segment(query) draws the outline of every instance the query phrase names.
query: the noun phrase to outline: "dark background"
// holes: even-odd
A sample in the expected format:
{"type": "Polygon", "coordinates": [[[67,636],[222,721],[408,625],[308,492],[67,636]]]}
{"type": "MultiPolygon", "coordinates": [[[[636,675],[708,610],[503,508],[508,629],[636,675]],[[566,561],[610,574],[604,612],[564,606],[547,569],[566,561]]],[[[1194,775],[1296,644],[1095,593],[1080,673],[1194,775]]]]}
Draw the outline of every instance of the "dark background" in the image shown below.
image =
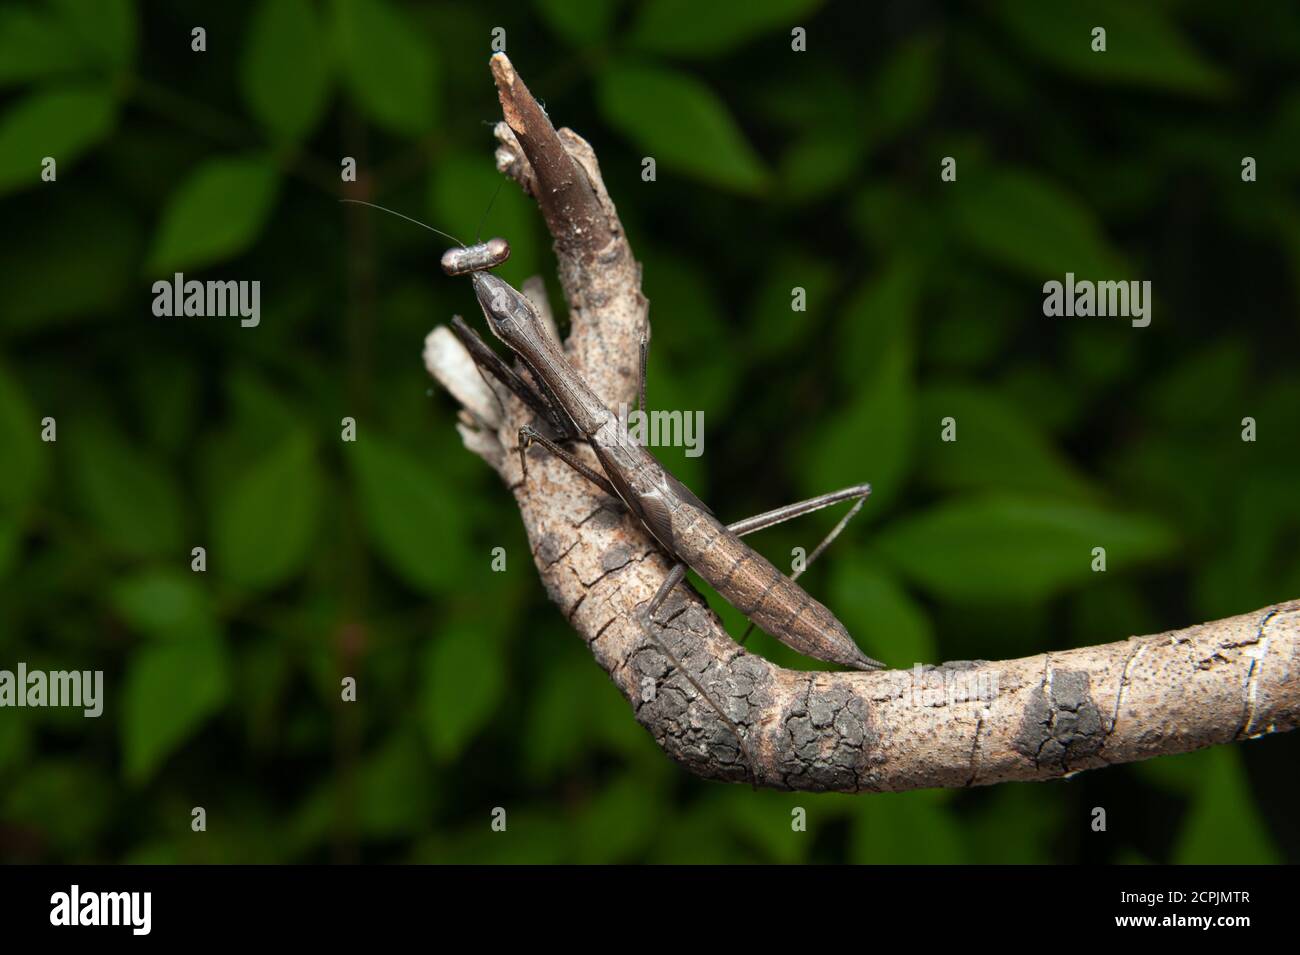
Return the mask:
{"type": "MultiPolygon", "coordinates": [[[[496,189],[490,124],[500,117],[486,62],[496,25],[518,70],[555,119],[591,141],[644,271],[653,324],[651,406],[705,412],[705,455],[658,454],[727,521],[864,479],[877,489],[861,516],[804,580],[874,655],[893,664],[1026,655],[1179,627],[1300,596],[1300,376],[1294,368],[1300,247],[1300,11],[1286,3],[828,3],[782,0],[479,4],[354,0],[192,4],[50,0],[0,9],[0,667],[104,669],[107,701],[99,721],[69,710],[0,710],[0,859],[30,861],[1296,861],[1300,845],[1293,809],[1298,739],[1289,735],[1045,783],[877,796],[777,794],[695,781],[662,755],[542,592],[511,497],[454,434],[455,407],[421,369],[422,337],[456,311],[479,320],[468,285],[436,270],[443,239],[337,197],[364,196],[469,239],[496,189]],[[1153,323],[1043,317],[1041,284],[1066,273],[1153,282],[1153,323]],[[262,325],[244,330],[235,318],[154,318],[151,285],[178,270],[188,277],[262,281],[262,325]],[[364,180],[342,190],[340,157],[356,156],[364,180]],[[958,182],[940,183],[940,157],[957,157],[958,182]],[[958,418],[958,442],[939,442],[940,418],[958,418]],[[358,703],[339,702],[341,677],[358,679],[358,703]],[[58,158],[57,183],[38,180],[43,155],[58,158]],[[42,417],[57,418],[58,443],[38,440],[42,417]],[[207,547],[207,573],[189,571],[193,546],[207,547]],[[508,832],[489,832],[494,806],[508,809],[508,832]],[[808,809],[808,833],[790,832],[793,807],[808,809]],[[791,287],[807,289],[807,313],[790,312],[791,287]],[[207,809],[208,832],[190,832],[192,806],[207,809]],[[794,25],[807,27],[808,52],[790,51],[794,25]],[[1091,572],[1092,547],[1107,547],[1107,573],[1091,572]],[[190,51],[192,27],[207,28],[207,53],[190,51]],[[1088,48],[1096,25],[1108,28],[1108,52],[1088,48]],[[1258,160],[1258,182],[1241,181],[1242,156],[1258,160]],[[342,417],[356,418],[358,441],[339,441],[342,417]],[[490,572],[495,546],[507,548],[508,572],[490,572]],[[640,180],[644,155],[657,158],[657,182],[640,180]],[[1096,806],[1107,809],[1108,832],[1089,830],[1096,806]],[[1257,419],[1258,441],[1240,440],[1244,416],[1257,419]]],[[[507,183],[484,225],[514,245],[506,279],[542,273],[562,315],[549,241],[533,206],[507,183]]],[[[824,513],[754,538],[778,565],[816,542],[838,515],[824,513]]],[[[759,634],[749,646],[788,667],[811,665],[759,634]]],[[[734,635],[744,623],[711,595],[734,635]]]]}

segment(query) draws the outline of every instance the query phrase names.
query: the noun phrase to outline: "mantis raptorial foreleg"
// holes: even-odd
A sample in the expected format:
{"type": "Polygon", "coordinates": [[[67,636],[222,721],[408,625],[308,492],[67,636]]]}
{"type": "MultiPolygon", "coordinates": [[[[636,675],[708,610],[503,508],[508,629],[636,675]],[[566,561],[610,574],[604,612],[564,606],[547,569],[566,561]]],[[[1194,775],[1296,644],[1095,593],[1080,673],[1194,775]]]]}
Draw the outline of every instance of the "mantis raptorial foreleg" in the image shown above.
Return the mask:
{"type": "Polygon", "coordinates": [[[529,426],[523,426],[518,432],[520,464],[523,477],[527,478],[526,452],[531,444],[535,442],[545,448],[571,468],[614,498],[620,500],[616,490],[609,480],[579,460],[572,454],[529,426]]]}
{"type": "Polygon", "coordinates": [[[645,337],[641,338],[640,347],[639,386],[638,392],[639,396],[639,409],[643,414],[648,412],[646,389],[646,382],[650,331],[647,323],[645,337]]]}
{"type": "Polygon", "coordinates": [[[451,330],[465,348],[481,375],[490,374],[515,395],[537,415],[548,423],[562,440],[571,440],[574,436],[552,396],[546,391],[535,388],[525,381],[486,344],[474,329],[468,326],[459,315],[452,317],[451,330]]]}

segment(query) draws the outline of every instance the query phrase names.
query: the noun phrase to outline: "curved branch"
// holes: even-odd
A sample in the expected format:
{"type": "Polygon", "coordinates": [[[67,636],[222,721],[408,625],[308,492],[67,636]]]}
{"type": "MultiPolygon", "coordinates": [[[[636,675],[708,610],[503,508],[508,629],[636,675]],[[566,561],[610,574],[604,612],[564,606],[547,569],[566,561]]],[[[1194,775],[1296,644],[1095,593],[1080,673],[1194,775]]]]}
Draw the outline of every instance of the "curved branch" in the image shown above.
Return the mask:
{"type": "MultiPolygon", "coordinates": [[[[1109,644],[998,662],[970,661],[883,672],[794,672],[776,666],[736,645],[696,591],[679,586],[662,636],[681,665],[723,705],[745,736],[757,763],[758,784],[775,788],[857,792],[982,785],[1009,780],[1041,779],[1293,729],[1300,717],[1300,600],[1204,625],[1109,644]]],[[[527,481],[519,471],[516,434],[529,417],[520,403],[498,388],[499,406],[469,383],[468,356],[453,336],[435,331],[425,347],[430,372],[466,404],[459,427],[467,445],[496,469],[517,498],[538,570],[549,593],[665,752],[700,776],[748,782],[748,773],[732,730],[644,634],[637,613],[667,575],[670,563],[631,516],[562,464],[547,456],[530,457],[527,481]]],[[[638,270],[588,144],[567,130],[555,132],[503,54],[491,60],[507,123],[497,125],[498,166],[536,197],[554,237],[573,327],[565,349],[607,403],[631,400],[647,313],[638,270]]]]}

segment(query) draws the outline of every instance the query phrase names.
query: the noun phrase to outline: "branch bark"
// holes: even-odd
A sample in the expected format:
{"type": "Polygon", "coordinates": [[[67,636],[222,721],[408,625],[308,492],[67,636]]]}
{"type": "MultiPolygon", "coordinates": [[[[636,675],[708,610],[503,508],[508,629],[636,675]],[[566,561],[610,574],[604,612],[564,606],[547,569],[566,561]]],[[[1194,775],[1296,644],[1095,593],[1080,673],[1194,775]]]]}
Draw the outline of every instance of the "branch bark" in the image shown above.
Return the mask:
{"type": "MultiPolygon", "coordinates": [[[[679,586],[660,638],[746,735],[761,785],[781,789],[858,792],[983,785],[1010,780],[1050,779],[1089,769],[1295,729],[1300,714],[1300,600],[1223,620],[1104,645],[997,662],[967,661],[873,673],[787,671],[747,652],[729,636],[696,591],[679,586]]],[[[520,473],[516,436],[529,412],[502,388],[490,393],[453,335],[437,328],[425,343],[427,368],[464,405],[458,428],[468,447],[495,468],[515,496],[545,588],[665,752],[695,773],[720,780],[749,781],[749,773],[731,729],[643,633],[635,610],[653,596],[671,564],[627,511],[551,456],[530,455],[526,482],[520,473]]],[[[611,407],[634,399],[639,342],[649,327],[636,264],[589,144],[567,129],[555,130],[503,53],[490,63],[506,120],[496,126],[498,167],[537,200],[552,233],[572,326],[565,350],[574,364],[611,407]]],[[[575,452],[594,465],[589,448],[575,452]]]]}

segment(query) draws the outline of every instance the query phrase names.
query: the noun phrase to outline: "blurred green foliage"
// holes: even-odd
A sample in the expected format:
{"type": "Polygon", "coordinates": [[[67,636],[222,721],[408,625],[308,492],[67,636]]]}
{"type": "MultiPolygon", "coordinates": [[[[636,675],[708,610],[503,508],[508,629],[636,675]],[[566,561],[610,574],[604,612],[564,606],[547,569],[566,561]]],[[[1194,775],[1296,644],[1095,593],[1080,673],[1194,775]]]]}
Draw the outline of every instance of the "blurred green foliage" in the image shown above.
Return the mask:
{"type": "MultiPolygon", "coordinates": [[[[106,670],[103,718],[55,709],[0,711],[0,858],[56,861],[1273,861],[1300,857],[1294,813],[1297,740],[1287,736],[1039,784],[883,796],[785,795],[698,782],[666,760],[544,595],[508,493],[457,441],[454,408],[420,368],[422,336],[453,313],[476,314],[467,285],[441,277],[427,232],[337,199],[341,158],[357,158],[360,194],[468,238],[496,189],[489,124],[500,115],[485,63],[494,26],[551,116],[590,139],[644,269],[655,332],[649,387],[653,406],[705,411],[705,456],[659,455],[729,520],[862,479],[877,488],[862,517],[804,580],[840,614],[870,654],[895,663],[1036,653],[1178,626],[1300,596],[1300,374],[1294,364],[1300,279],[1300,13],[1292,4],[1186,2],[859,4],[795,0],[487,3],[277,0],[195,5],[127,0],[29,0],[0,8],[0,350],[0,665],[106,670]],[[1042,318],[1040,283],[1068,272],[1153,281],[1153,324],[1042,318]],[[149,285],[181,269],[194,276],[262,281],[262,321],[154,318],[149,285]],[[209,833],[190,832],[190,807],[207,808],[209,833]],[[940,183],[940,157],[957,157],[958,182],[940,183]],[[1108,53],[1089,50],[1092,26],[1108,27],[1108,53]],[[489,831],[492,806],[509,810],[508,833],[489,831]],[[1109,833],[1090,832],[1092,806],[1107,808],[1109,833]],[[1259,182],[1241,182],[1241,156],[1259,160],[1259,182]],[[39,181],[42,156],[57,157],[57,183],[39,181]],[[790,52],[794,25],[808,29],[808,53],[790,52]],[[357,703],[340,702],[342,677],[357,678],[357,703]],[[1108,550],[1106,574],[1090,571],[1092,546],[1108,550]],[[939,441],[945,416],[958,419],[958,442],[939,441]],[[791,287],[807,290],[807,312],[791,313],[791,287]],[[43,417],[57,419],[57,443],[39,440],[43,417]],[[1258,442],[1239,440],[1244,416],[1258,421],[1258,442]],[[506,548],[508,572],[491,573],[492,548],[506,548]],[[641,181],[644,155],[657,157],[657,182],[641,181]],[[191,51],[192,27],[207,29],[207,52],[191,51]],[[793,808],[807,809],[808,832],[791,832],[793,808]],[[197,545],[210,555],[205,574],[189,568],[197,545]],[[356,419],[357,442],[340,441],[344,417],[356,419]]],[[[484,226],[513,244],[507,280],[543,272],[559,305],[548,239],[532,204],[507,184],[484,226]]],[[[820,515],[755,539],[776,562],[819,539],[835,516],[820,515]]],[[[749,646],[788,667],[811,665],[760,633],[749,646]]],[[[745,622],[709,593],[734,634],[745,622]]]]}

